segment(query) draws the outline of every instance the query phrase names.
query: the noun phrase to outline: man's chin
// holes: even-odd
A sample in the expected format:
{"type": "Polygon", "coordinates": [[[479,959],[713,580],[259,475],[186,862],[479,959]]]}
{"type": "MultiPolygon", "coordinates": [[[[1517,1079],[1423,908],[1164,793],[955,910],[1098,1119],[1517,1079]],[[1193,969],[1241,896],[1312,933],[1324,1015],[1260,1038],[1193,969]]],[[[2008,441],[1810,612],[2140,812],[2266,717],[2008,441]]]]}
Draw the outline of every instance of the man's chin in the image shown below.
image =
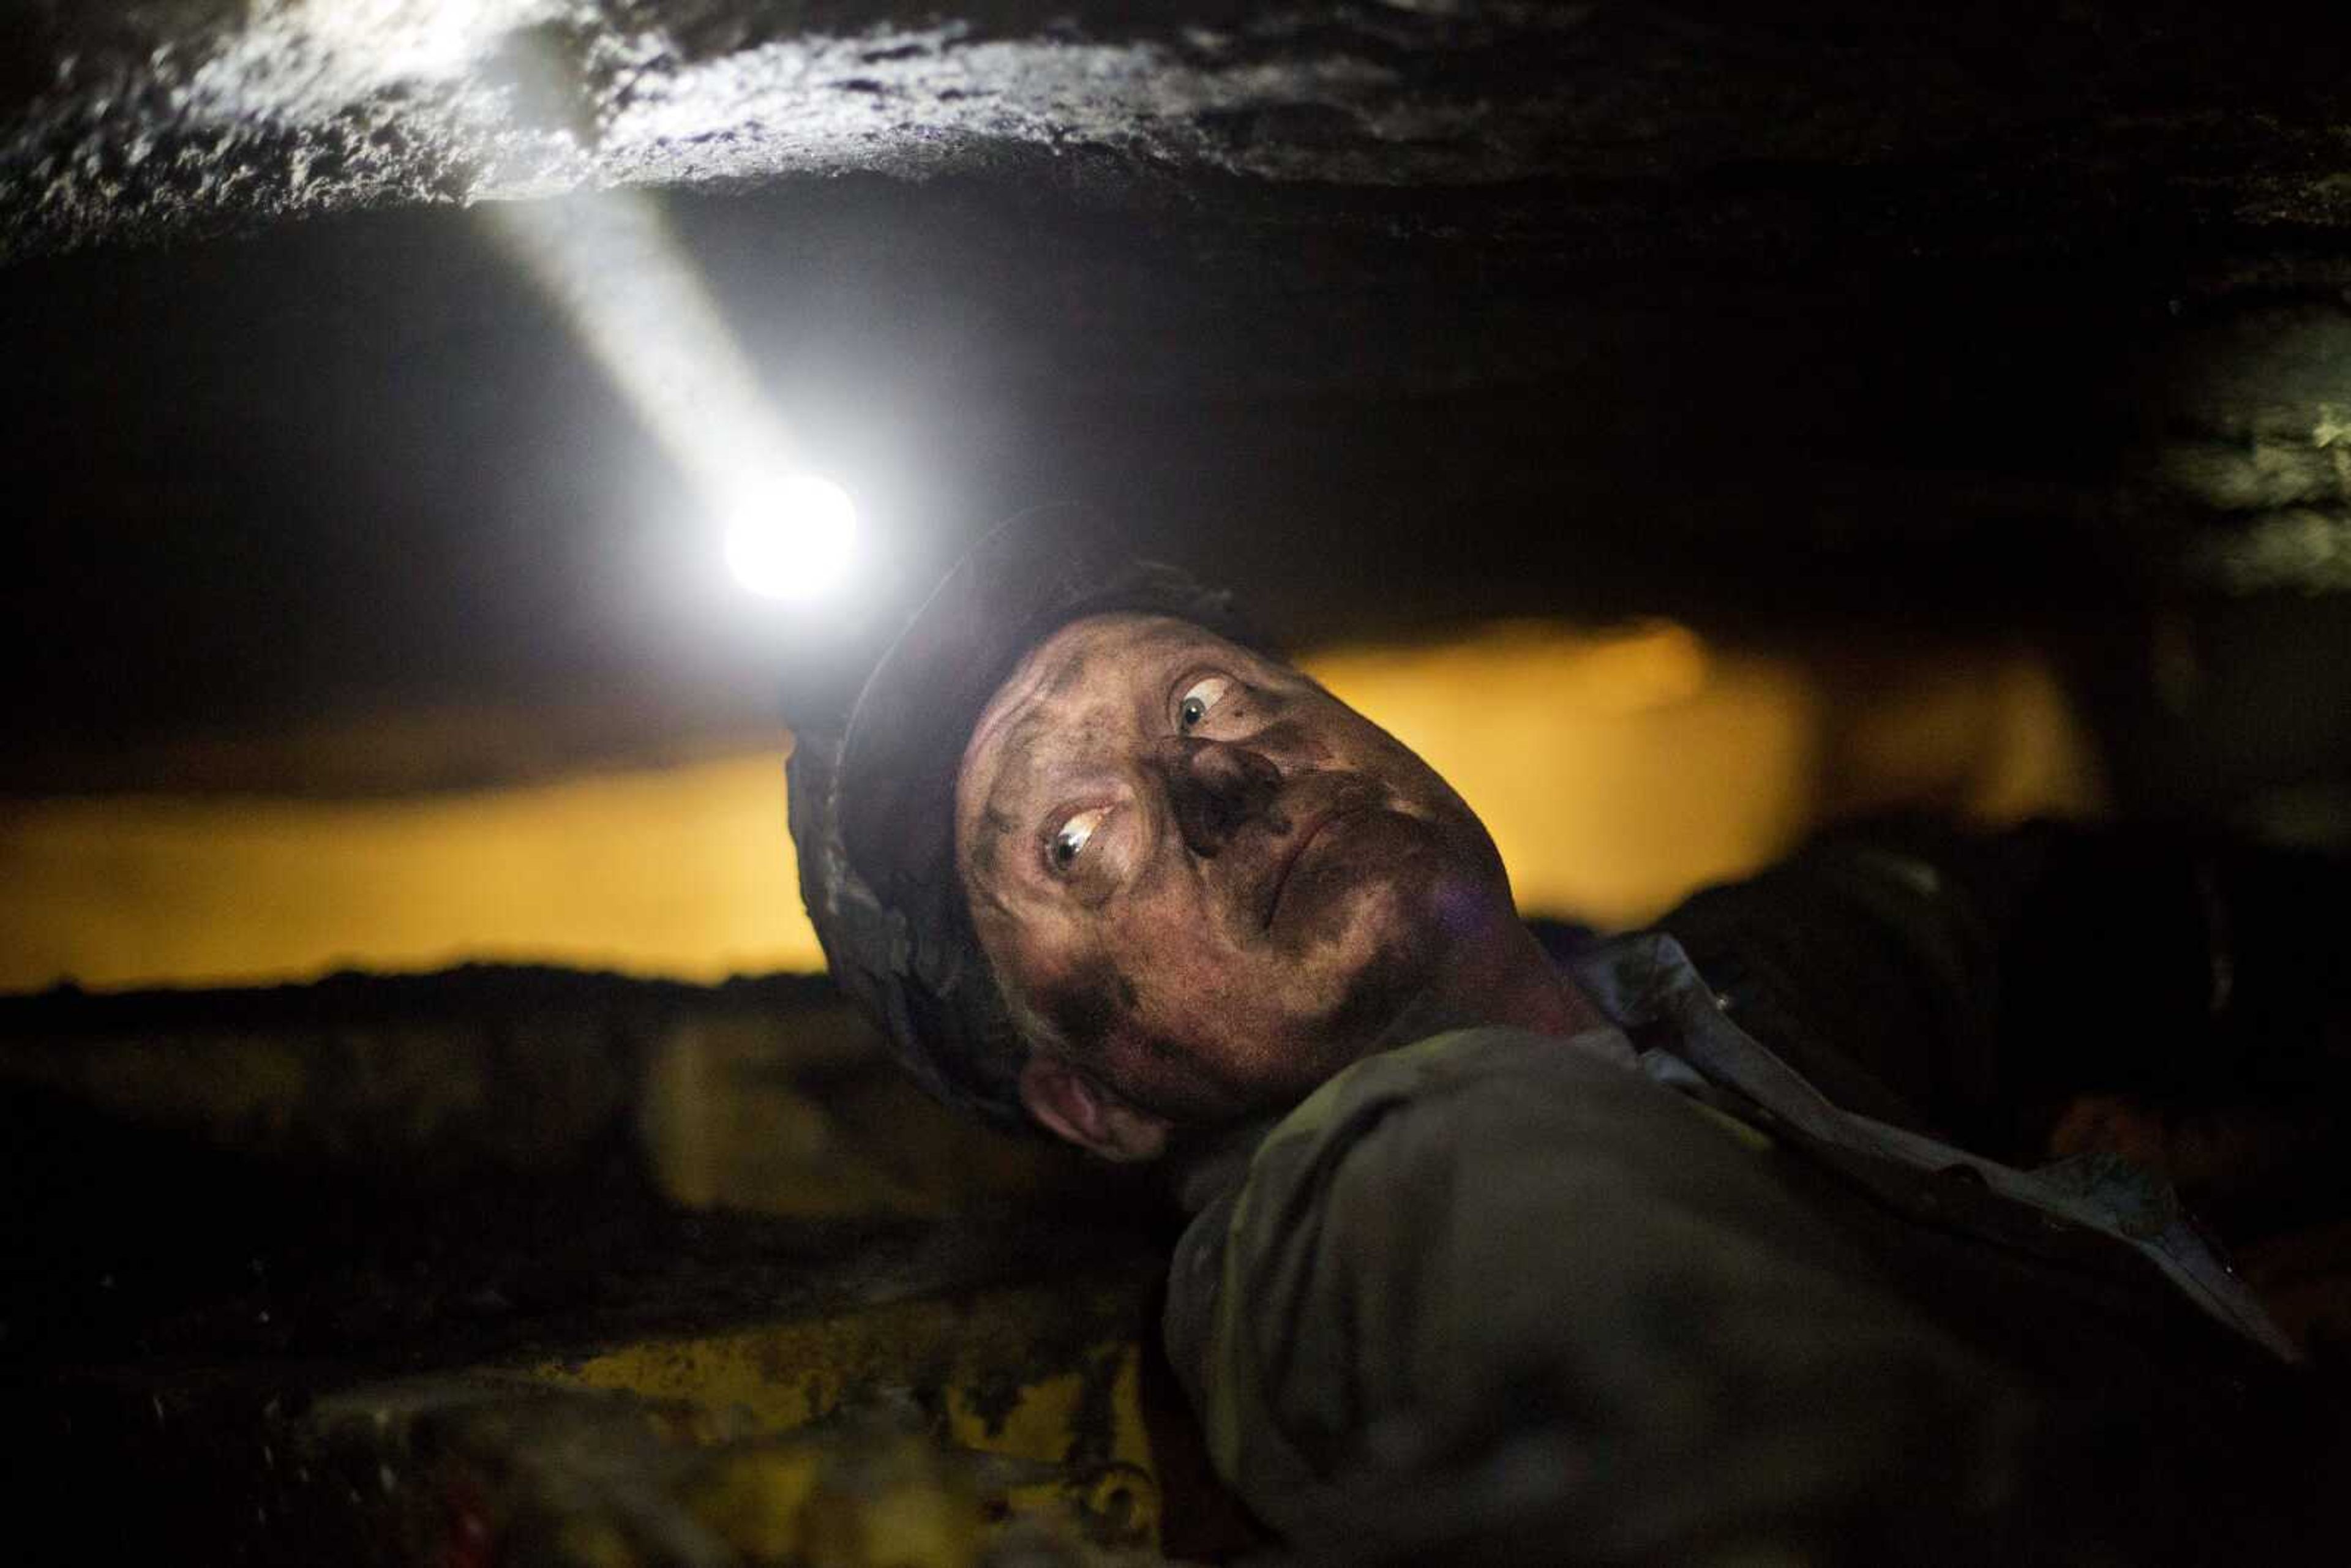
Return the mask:
{"type": "Polygon", "coordinates": [[[1292,948],[1303,973],[1320,976],[1327,1005],[1322,1037],[1327,1071],[1397,1043],[1427,997],[1443,990],[1450,967],[1516,921],[1505,884],[1476,864],[1465,865],[1426,835],[1405,834],[1370,875],[1358,862],[1355,874],[1317,889],[1311,924],[1301,921],[1301,946],[1292,948]]]}

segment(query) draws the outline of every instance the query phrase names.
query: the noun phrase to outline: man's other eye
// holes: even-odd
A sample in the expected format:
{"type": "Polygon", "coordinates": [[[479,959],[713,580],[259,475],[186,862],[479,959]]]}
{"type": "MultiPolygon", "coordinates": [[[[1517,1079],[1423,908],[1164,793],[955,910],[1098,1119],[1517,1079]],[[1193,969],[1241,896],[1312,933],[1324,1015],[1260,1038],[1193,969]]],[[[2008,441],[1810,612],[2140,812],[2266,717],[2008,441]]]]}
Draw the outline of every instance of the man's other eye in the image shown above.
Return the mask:
{"type": "Polygon", "coordinates": [[[1209,675],[1196,681],[1184,691],[1177,704],[1176,717],[1180,733],[1188,733],[1196,728],[1226,696],[1233,684],[1228,678],[1219,675],[1209,675]]]}
{"type": "Polygon", "coordinates": [[[1107,808],[1093,808],[1077,813],[1065,821],[1049,840],[1047,848],[1048,859],[1056,871],[1067,870],[1074,863],[1107,814],[1107,808]]]}

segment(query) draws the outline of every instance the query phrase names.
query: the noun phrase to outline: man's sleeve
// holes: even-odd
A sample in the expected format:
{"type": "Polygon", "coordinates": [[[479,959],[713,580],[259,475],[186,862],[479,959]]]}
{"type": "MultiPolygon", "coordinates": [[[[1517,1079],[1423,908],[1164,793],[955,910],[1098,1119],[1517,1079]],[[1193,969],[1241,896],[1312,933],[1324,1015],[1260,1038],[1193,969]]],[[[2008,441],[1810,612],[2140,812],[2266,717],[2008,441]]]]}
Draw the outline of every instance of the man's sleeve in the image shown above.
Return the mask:
{"type": "Polygon", "coordinates": [[[2351,875],[2322,857],[2224,845],[2176,833],[2042,823],[1991,836],[1921,821],[1894,821],[1837,830],[1759,877],[1700,893],[1663,920],[1740,1023],[1848,1109],[1934,1133],[1985,1153],[2029,1161],[2064,1101],[2086,1091],[2194,1099],[2338,1092],[2351,1082],[2351,970],[2335,951],[2351,875]]]}
{"type": "Polygon", "coordinates": [[[2058,1408],[2012,1369],[1965,1344],[1885,1282],[1846,1234],[1799,1200],[1774,1162],[1793,1157],[1637,1075],[1545,1037],[1479,1029],[1391,1054],[1343,1076],[1268,1140],[1228,1219],[1194,1369],[1212,1454],[1243,1499],[1297,1546],[1349,1563],[1958,1563],[2094,1561],[2209,1515],[2214,1472],[2179,1433],[2101,1408],[2058,1408]]]}
{"type": "Polygon", "coordinates": [[[1395,1054],[1268,1142],[1231,1221],[1203,1382],[1212,1451],[1249,1503],[1292,1541],[1366,1561],[1687,1563],[1752,1561],[1978,1562],[2001,1528],[2030,1401],[2005,1374],[1934,1328],[1871,1280],[1867,1265],[1771,1179],[1769,1151],[1666,1090],[1541,1037],[1480,1030],[1395,1054]]]}

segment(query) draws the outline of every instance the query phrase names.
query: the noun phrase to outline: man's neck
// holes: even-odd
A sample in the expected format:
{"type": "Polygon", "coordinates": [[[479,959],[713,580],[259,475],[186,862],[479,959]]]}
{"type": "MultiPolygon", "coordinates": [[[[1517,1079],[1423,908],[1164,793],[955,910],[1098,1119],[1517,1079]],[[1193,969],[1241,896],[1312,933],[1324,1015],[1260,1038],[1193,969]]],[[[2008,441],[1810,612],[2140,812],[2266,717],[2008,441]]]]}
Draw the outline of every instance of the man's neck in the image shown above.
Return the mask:
{"type": "Polygon", "coordinates": [[[1475,945],[1467,960],[1448,967],[1444,987],[1425,992],[1402,1010],[1382,1035],[1377,1049],[1389,1049],[1453,1029],[1496,1025],[1566,1037],[1605,1024],[1607,1019],[1553,963],[1531,931],[1515,919],[1475,945]]]}
{"type": "MultiPolygon", "coordinates": [[[[1360,1060],[1455,1029],[1500,1025],[1565,1038],[1608,1024],[1608,1019],[1562,973],[1526,926],[1512,919],[1507,931],[1497,931],[1479,946],[1476,957],[1450,971],[1450,984],[1416,998],[1356,1060],[1360,1060]]],[[[1277,1110],[1217,1128],[1184,1128],[1162,1166],[1170,1193],[1187,1213],[1196,1213],[1216,1196],[1239,1185],[1259,1140],[1280,1113],[1277,1110]]]]}

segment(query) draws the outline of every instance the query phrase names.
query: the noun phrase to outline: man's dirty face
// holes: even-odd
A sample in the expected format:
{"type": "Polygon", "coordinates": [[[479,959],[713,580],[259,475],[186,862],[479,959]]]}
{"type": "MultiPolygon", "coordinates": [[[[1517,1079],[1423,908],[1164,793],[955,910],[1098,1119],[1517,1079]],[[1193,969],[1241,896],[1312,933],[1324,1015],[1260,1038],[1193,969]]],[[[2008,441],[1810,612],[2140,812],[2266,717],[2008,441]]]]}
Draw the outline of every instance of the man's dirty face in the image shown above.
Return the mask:
{"type": "Polygon", "coordinates": [[[1076,621],[1037,647],[998,690],[977,723],[956,781],[956,858],[981,944],[1009,995],[1047,1023],[1063,1051],[1137,1104],[1176,1124],[1211,1124],[1290,1103],[1376,1044],[1403,1010],[1437,982],[1458,941],[1513,915],[1502,863],[1483,828],[1455,792],[1412,752],[1299,673],[1183,621],[1118,613],[1076,621]]]}

